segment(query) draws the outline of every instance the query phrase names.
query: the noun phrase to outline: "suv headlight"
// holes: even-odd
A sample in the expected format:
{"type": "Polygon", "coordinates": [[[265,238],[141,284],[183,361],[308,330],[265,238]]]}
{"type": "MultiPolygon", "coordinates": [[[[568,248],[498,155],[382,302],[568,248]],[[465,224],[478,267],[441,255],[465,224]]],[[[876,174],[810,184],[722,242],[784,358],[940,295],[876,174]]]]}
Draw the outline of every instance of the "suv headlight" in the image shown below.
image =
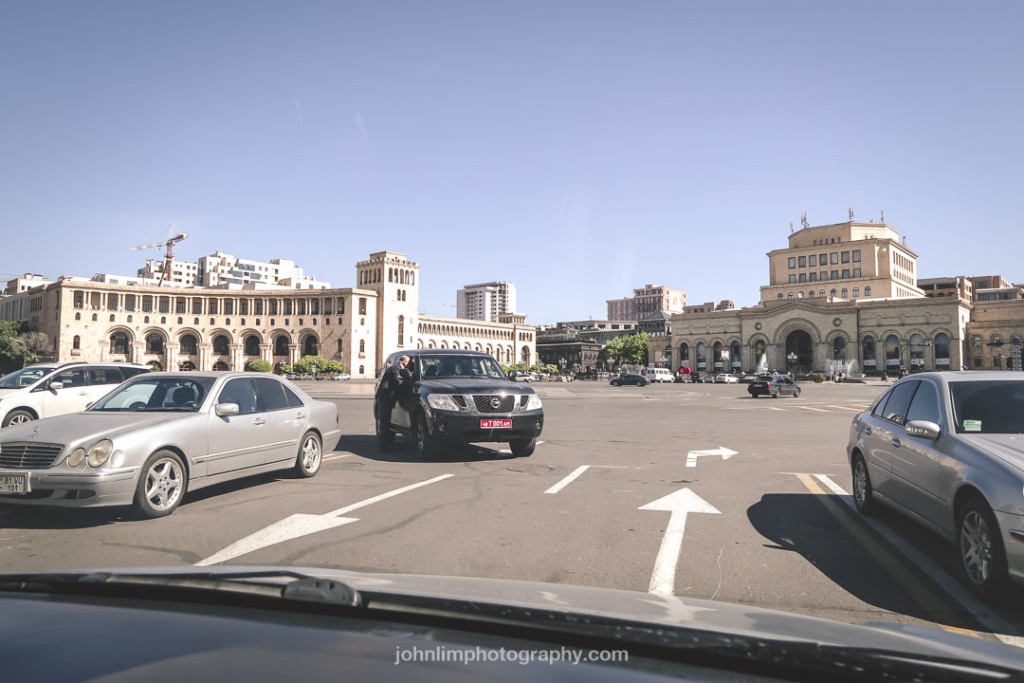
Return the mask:
{"type": "Polygon", "coordinates": [[[460,409],[451,395],[447,394],[429,394],[427,398],[427,403],[431,408],[436,410],[459,411],[460,409]]]}
{"type": "Polygon", "coordinates": [[[524,410],[528,411],[535,410],[540,410],[542,407],[542,402],[539,396],[535,394],[531,394],[529,398],[524,410]]]}
{"type": "Polygon", "coordinates": [[[87,462],[90,467],[100,467],[107,462],[112,452],[113,447],[112,443],[109,439],[105,439],[98,442],[91,447],[87,454],[87,462]]]}

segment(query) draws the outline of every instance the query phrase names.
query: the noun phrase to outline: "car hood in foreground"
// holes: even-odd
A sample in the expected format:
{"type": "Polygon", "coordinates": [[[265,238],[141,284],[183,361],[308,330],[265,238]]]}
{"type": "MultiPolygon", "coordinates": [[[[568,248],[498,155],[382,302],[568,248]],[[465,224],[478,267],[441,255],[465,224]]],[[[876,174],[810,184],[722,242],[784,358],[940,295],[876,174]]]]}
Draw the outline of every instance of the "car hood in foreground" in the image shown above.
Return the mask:
{"type": "Polygon", "coordinates": [[[623,645],[657,643],[682,649],[701,647],[751,649],[789,647],[805,654],[831,647],[889,660],[915,657],[979,663],[1024,672],[1024,651],[1001,643],[927,627],[893,624],[855,625],[729,603],[609,589],[510,580],[355,572],[322,568],[224,565],[212,567],[157,567],[40,573],[36,582],[22,574],[0,574],[0,590],[11,590],[10,585],[80,584],[84,592],[107,583],[151,586],[155,597],[173,595],[164,592],[168,587],[231,590],[234,583],[239,592],[252,592],[251,585],[280,587],[282,600],[289,600],[289,583],[294,600],[330,603],[351,607],[409,610],[443,619],[457,617],[492,624],[496,621],[517,622],[560,633],[621,641],[623,645]],[[343,591],[323,590],[326,581],[340,583],[343,591]]]}
{"type": "Polygon", "coordinates": [[[198,413],[188,412],[115,412],[85,411],[85,412],[60,415],[5,428],[0,433],[0,440],[9,442],[22,440],[51,443],[69,443],[73,441],[106,437],[111,438],[121,434],[162,424],[195,417],[198,413]]]}

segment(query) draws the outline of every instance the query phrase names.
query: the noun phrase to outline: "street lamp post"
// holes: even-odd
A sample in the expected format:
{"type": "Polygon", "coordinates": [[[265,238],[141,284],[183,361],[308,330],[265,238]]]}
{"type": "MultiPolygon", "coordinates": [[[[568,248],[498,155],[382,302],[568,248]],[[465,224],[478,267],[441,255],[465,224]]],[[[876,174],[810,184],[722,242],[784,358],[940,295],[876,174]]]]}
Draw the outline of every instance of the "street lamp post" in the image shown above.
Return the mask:
{"type": "Polygon", "coordinates": [[[786,356],[789,366],[789,372],[795,376],[794,368],[798,359],[798,355],[794,352],[790,351],[786,356]]]}

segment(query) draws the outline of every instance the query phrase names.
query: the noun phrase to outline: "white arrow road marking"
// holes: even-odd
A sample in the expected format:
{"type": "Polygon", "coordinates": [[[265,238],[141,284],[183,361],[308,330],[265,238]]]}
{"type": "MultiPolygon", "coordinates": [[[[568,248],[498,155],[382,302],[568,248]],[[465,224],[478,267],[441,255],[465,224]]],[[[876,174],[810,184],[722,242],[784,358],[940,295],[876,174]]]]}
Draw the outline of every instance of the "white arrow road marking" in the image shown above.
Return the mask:
{"type": "Polygon", "coordinates": [[[452,474],[447,474],[407,486],[370,498],[322,515],[304,514],[295,514],[250,535],[232,544],[211,556],[196,563],[196,566],[206,566],[223,562],[256,550],[310,534],[358,521],[358,518],[344,517],[342,515],[383,500],[455,476],[452,474]]]}
{"type": "Polygon", "coordinates": [[[718,510],[687,488],[683,488],[637,509],[642,510],[669,511],[671,515],[656,560],[649,587],[649,593],[673,596],[677,566],[683,538],[687,515],[691,512],[714,514],[721,514],[718,510]]]}
{"type": "Polygon", "coordinates": [[[696,467],[698,457],[709,456],[720,456],[724,461],[737,454],[737,452],[727,448],[720,447],[715,449],[690,451],[687,455],[686,467],[696,467]]]}

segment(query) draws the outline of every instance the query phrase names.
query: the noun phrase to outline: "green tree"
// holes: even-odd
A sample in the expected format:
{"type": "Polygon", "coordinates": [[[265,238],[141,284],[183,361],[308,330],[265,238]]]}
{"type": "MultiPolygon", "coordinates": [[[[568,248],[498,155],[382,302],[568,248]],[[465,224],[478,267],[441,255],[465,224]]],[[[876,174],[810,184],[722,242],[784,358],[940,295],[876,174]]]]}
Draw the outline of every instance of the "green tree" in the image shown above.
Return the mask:
{"type": "Polygon", "coordinates": [[[315,365],[317,374],[346,372],[346,368],[342,363],[317,355],[315,356],[305,356],[295,363],[291,372],[300,373],[312,373],[314,363],[315,365]]]}
{"type": "Polygon", "coordinates": [[[14,342],[18,335],[20,327],[18,323],[11,321],[0,321],[0,374],[4,374],[22,366],[22,358],[17,352],[14,347],[14,342]]]}
{"type": "Polygon", "coordinates": [[[648,361],[648,352],[649,338],[646,332],[639,333],[617,337],[608,342],[602,352],[607,360],[611,360],[617,365],[646,365],[648,361]]]}
{"type": "Polygon", "coordinates": [[[13,340],[12,345],[13,350],[21,357],[23,365],[28,365],[39,362],[44,358],[52,357],[54,350],[46,334],[41,332],[31,331],[20,334],[13,340]]]}
{"type": "Polygon", "coordinates": [[[247,362],[245,366],[245,370],[253,372],[261,372],[266,373],[271,372],[273,367],[270,362],[262,359],[255,359],[247,362]]]}

